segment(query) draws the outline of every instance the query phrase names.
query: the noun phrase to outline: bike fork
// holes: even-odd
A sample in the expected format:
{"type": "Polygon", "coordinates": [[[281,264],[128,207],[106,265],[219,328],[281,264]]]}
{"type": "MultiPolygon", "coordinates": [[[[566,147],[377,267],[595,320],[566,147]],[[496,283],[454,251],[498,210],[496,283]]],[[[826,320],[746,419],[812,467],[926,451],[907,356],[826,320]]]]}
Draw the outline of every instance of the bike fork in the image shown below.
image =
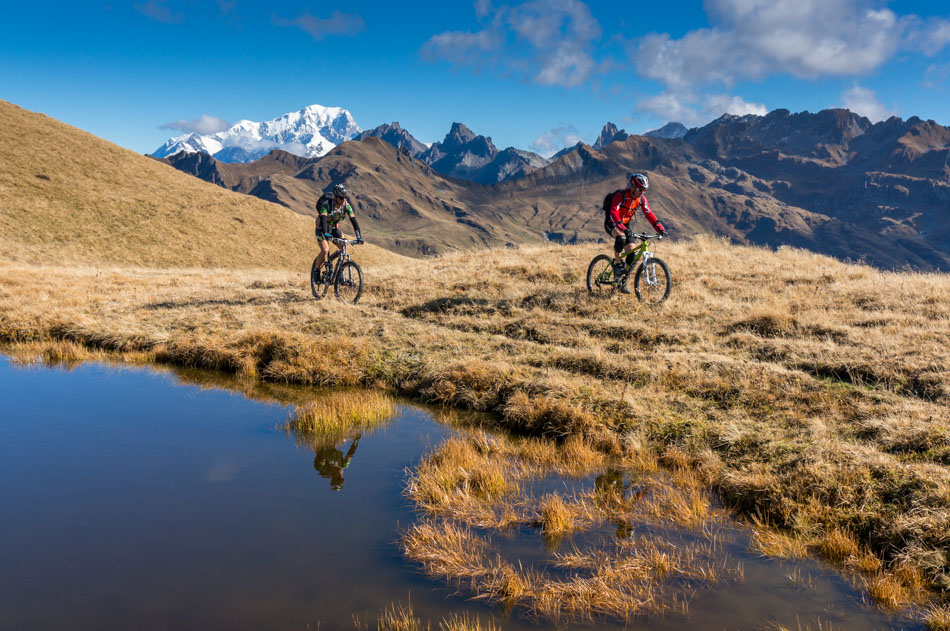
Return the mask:
{"type": "Polygon", "coordinates": [[[657,284],[656,266],[646,265],[652,256],[649,252],[644,252],[642,264],[644,267],[644,274],[647,285],[653,286],[657,284]]]}

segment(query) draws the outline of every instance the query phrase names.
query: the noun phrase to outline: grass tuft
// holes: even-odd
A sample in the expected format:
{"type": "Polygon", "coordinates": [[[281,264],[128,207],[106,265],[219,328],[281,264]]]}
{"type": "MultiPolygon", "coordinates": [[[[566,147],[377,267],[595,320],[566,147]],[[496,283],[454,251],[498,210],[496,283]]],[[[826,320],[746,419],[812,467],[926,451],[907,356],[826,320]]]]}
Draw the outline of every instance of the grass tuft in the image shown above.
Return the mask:
{"type": "Polygon", "coordinates": [[[924,613],[924,620],[929,631],[950,631],[950,605],[938,605],[934,604],[927,607],[924,613]]]}
{"type": "Polygon", "coordinates": [[[331,441],[345,435],[350,430],[364,430],[376,427],[391,419],[395,412],[395,401],[387,394],[377,391],[341,391],[330,393],[311,402],[293,412],[286,422],[284,427],[314,439],[319,439],[325,437],[331,441]]]}

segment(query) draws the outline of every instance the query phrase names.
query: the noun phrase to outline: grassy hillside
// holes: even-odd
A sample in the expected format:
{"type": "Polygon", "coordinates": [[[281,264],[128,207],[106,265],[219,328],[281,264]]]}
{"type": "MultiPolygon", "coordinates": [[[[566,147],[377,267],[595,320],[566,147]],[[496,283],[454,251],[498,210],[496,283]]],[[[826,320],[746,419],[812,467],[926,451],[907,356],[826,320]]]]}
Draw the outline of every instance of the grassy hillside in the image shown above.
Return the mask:
{"type": "MultiPolygon", "coordinates": [[[[312,222],[279,205],[227,191],[50,118],[0,100],[0,257],[6,260],[42,264],[129,265],[156,267],[206,267],[307,269],[316,250],[312,222]]],[[[388,261],[400,258],[370,246],[360,250],[365,262],[388,261]]]]}

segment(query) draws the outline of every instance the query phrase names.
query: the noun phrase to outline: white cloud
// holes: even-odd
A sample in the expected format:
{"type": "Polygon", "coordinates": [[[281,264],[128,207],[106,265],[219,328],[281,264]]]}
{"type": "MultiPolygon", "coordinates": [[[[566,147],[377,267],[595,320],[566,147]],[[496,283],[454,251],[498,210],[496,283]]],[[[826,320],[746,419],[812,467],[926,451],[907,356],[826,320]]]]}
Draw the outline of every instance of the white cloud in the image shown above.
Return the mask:
{"type": "Polygon", "coordinates": [[[476,0],[475,5],[476,14],[478,18],[482,18],[488,15],[494,8],[491,0],[476,0]]]}
{"type": "Polygon", "coordinates": [[[573,146],[580,142],[586,142],[578,134],[577,129],[571,125],[567,125],[557,127],[537,137],[531,144],[531,149],[537,153],[545,157],[549,157],[564,148],[573,146]]]}
{"type": "Polygon", "coordinates": [[[721,83],[728,86],[739,80],[785,73],[801,78],[813,78],[830,75],[845,76],[870,72],[881,65],[895,53],[902,35],[910,23],[900,19],[889,9],[877,10],[872,0],[707,0],[705,6],[713,27],[692,31],[677,40],[666,34],[650,34],[637,41],[631,56],[640,74],[664,83],[669,89],[678,90],[699,84],[721,83]]]}
{"type": "Polygon", "coordinates": [[[477,66],[490,63],[489,59],[501,48],[503,41],[500,33],[494,30],[485,30],[474,33],[454,31],[441,33],[432,37],[424,44],[421,52],[424,57],[431,60],[444,59],[455,65],[466,65],[477,66]]]}
{"type": "Polygon", "coordinates": [[[925,88],[941,90],[950,78],[950,62],[942,64],[932,64],[926,69],[923,85],[925,88]]]}
{"type": "Polygon", "coordinates": [[[709,119],[700,113],[695,106],[689,104],[686,98],[670,92],[664,92],[657,95],[641,99],[636,106],[638,110],[649,114],[664,122],[676,121],[691,127],[708,122],[709,119]]]}
{"type": "Polygon", "coordinates": [[[769,112],[765,104],[747,102],[741,97],[722,94],[720,95],[710,95],[706,97],[705,112],[711,115],[712,118],[716,118],[724,114],[730,114],[739,116],[750,115],[754,115],[763,116],[769,112]]]}
{"type": "Polygon", "coordinates": [[[842,94],[842,102],[844,107],[858,114],[866,117],[875,123],[882,121],[894,115],[894,111],[888,108],[878,100],[876,93],[872,90],[856,85],[855,85],[842,94]]]}
{"type": "Polygon", "coordinates": [[[474,32],[449,31],[432,36],[421,48],[421,55],[430,61],[445,60],[457,66],[470,66],[476,69],[497,69],[503,72],[521,75],[537,84],[576,87],[585,83],[597,72],[598,66],[593,57],[593,43],[601,37],[601,28],[585,3],[578,0],[533,0],[511,7],[506,5],[495,8],[489,0],[478,0],[475,4],[476,14],[485,24],[482,29],[474,32]]]}
{"type": "Polygon", "coordinates": [[[160,128],[165,129],[179,130],[186,133],[197,133],[203,135],[212,134],[229,129],[231,124],[223,119],[203,113],[198,119],[190,120],[186,120],[182,119],[161,125],[160,128]]]}
{"type": "Polygon", "coordinates": [[[923,24],[912,36],[911,45],[916,44],[915,48],[922,51],[925,55],[934,56],[950,44],[950,20],[940,19],[932,19],[923,24]]]}
{"type": "Polygon", "coordinates": [[[155,21],[170,24],[180,23],[184,21],[184,13],[181,11],[173,11],[168,5],[167,0],[148,0],[147,2],[134,4],[135,10],[149,18],[155,21]]]}
{"type": "Polygon", "coordinates": [[[272,20],[275,25],[283,27],[296,26],[308,33],[314,40],[319,41],[330,35],[354,36],[365,30],[365,22],[361,15],[342,13],[334,10],[328,18],[317,18],[306,12],[295,19],[291,20],[273,16],[272,20]]]}
{"type": "Polygon", "coordinates": [[[637,105],[637,109],[665,122],[679,122],[689,127],[701,126],[725,114],[729,114],[741,116],[750,114],[764,115],[769,111],[765,104],[748,102],[738,96],[723,94],[706,95],[702,97],[686,92],[672,92],[668,91],[640,100],[637,105]]]}

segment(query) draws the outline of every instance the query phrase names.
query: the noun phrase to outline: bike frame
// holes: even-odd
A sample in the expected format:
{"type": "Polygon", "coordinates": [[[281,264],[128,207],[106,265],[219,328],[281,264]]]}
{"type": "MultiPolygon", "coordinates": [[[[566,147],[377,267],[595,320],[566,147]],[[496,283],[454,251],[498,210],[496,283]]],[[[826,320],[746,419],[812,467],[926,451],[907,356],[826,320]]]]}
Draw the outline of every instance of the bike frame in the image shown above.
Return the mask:
{"type": "MultiPolygon", "coordinates": [[[[335,264],[331,269],[331,279],[335,279],[337,275],[340,271],[344,263],[350,260],[350,256],[348,252],[348,245],[356,242],[352,240],[332,238],[331,242],[342,245],[342,249],[340,251],[340,256],[338,256],[335,264]]],[[[328,262],[329,260],[329,254],[328,256],[328,262]]]]}
{"type": "MultiPolygon", "coordinates": [[[[633,255],[629,265],[624,275],[628,275],[633,269],[638,261],[642,261],[644,263],[653,257],[653,253],[649,250],[648,243],[649,239],[656,238],[652,235],[640,234],[635,234],[634,236],[641,239],[641,243],[632,250],[626,253],[622,258],[625,263],[633,255]]],[[[650,266],[646,270],[646,280],[648,284],[655,285],[657,281],[654,266],[650,266]]],[[[602,272],[598,280],[603,283],[610,283],[614,271],[609,267],[602,272]]]]}

